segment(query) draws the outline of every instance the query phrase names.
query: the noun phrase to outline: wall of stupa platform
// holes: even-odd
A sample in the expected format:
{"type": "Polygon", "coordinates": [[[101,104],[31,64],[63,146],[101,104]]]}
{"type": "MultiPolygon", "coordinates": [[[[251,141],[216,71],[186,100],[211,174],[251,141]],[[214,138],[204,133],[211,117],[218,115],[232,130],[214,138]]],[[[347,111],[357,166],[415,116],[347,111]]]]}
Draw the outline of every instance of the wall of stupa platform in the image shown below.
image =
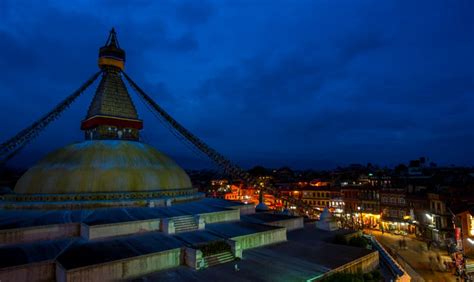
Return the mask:
{"type": "Polygon", "coordinates": [[[243,251],[247,249],[255,248],[271,244],[287,241],[287,232],[286,228],[278,228],[276,229],[262,232],[251,234],[240,236],[230,238],[239,243],[241,248],[243,251]]]}
{"type": "Polygon", "coordinates": [[[379,252],[375,251],[364,256],[354,260],[348,263],[336,268],[332,269],[324,274],[324,275],[319,277],[316,281],[319,281],[336,273],[342,272],[347,273],[354,273],[352,274],[361,273],[367,273],[373,271],[379,267],[379,252]]]}
{"type": "Polygon", "coordinates": [[[206,225],[206,229],[215,233],[224,238],[230,239],[239,243],[241,250],[249,249],[277,243],[287,241],[287,229],[284,227],[277,227],[261,224],[252,223],[239,221],[240,222],[222,223],[212,224],[206,225]]]}
{"type": "Polygon", "coordinates": [[[102,200],[80,201],[25,201],[21,202],[13,201],[9,201],[7,200],[0,203],[0,208],[7,209],[13,209],[20,210],[20,209],[29,210],[35,209],[42,210],[69,210],[90,209],[103,208],[126,207],[146,207],[152,205],[156,207],[166,206],[166,199],[155,199],[149,200],[145,199],[131,200],[102,200]]]}
{"type": "Polygon", "coordinates": [[[45,261],[36,263],[33,263],[17,266],[0,269],[0,275],[1,281],[54,281],[56,277],[56,264],[54,260],[45,261]]]}
{"type": "Polygon", "coordinates": [[[280,214],[275,214],[271,212],[261,212],[242,216],[241,219],[246,222],[256,223],[280,227],[285,227],[289,231],[300,229],[304,228],[304,221],[303,217],[292,216],[288,215],[280,214]]]}
{"type": "Polygon", "coordinates": [[[155,192],[156,197],[146,198],[151,194],[147,192],[139,193],[93,193],[71,194],[37,195],[13,194],[5,195],[0,198],[0,209],[14,209],[18,210],[22,209],[27,210],[35,209],[48,210],[63,210],[106,208],[123,207],[163,207],[167,206],[171,203],[176,204],[205,198],[203,193],[197,193],[197,189],[192,188],[187,191],[185,195],[183,191],[181,195],[166,191],[155,192]]]}
{"type": "Polygon", "coordinates": [[[187,247],[185,247],[184,250],[184,264],[194,269],[199,269],[201,261],[202,261],[202,255],[203,257],[202,251],[195,249],[187,247]]]}
{"type": "MultiPolygon", "coordinates": [[[[182,265],[187,265],[195,268],[199,268],[199,259],[197,249],[187,248],[183,243],[182,247],[164,250],[144,255],[137,255],[106,262],[98,261],[93,263],[89,261],[79,262],[81,265],[70,266],[62,265],[62,260],[75,264],[77,260],[85,253],[79,249],[71,251],[70,253],[79,252],[70,256],[66,251],[67,259],[59,257],[58,261],[58,265],[56,269],[57,281],[96,281],[95,278],[100,277],[103,281],[131,279],[159,271],[164,270],[182,265]]],[[[275,227],[249,223],[230,222],[230,223],[213,224],[213,231],[217,228],[227,228],[222,232],[231,232],[226,234],[222,233],[219,235],[238,246],[238,248],[231,248],[235,256],[242,256],[242,251],[286,241],[286,229],[282,227],[275,227]],[[229,234],[244,234],[244,235],[227,238],[229,234]]],[[[93,252],[100,252],[102,247],[98,242],[119,246],[113,242],[129,239],[124,238],[120,239],[110,239],[113,241],[96,241],[96,243],[86,243],[89,245],[96,244],[90,248],[93,252]]],[[[143,236],[142,242],[149,240],[145,237],[156,237],[154,240],[161,243],[160,238],[170,240],[178,237],[163,235],[158,235],[161,233],[151,233],[143,236]]],[[[186,234],[179,235],[189,240],[195,234],[199,237],[215,236],[214,232],[207,234],[207,231],[196,231],[186,234]]],[[[133,245],[132,241],[128,241],[127,246],[131,243],[133,245]]],[[[134,245],[133,248],[141,249],[134,245]]],[[[94,253],[89,254],[93,257],[94,253]]]]}
{"type": "Polygon", "coordinates": [[[286,231],[291,231],[296,229],[300,229],[304,227],[304,218],[302,217],[295,217],[297,218],[283,220],[271,222],[264,223],[271,226],[275,226],[284,227],[288,230],[286,231]]]}
{"type": "MultiPolygon", "coordinates": [[[[141,220],[104,224],[89,225],[84,223],[81,224],[81,236],[86,239],[92,240],[95,239],[127,235],[153,231],[159,231],[164,232],[162,222],[167,218],[152,218],[154,219],[141,220]]],[[[231,209],[220,211],[197,214],[197,216],[203,218],[206,224],[233,221],[238,221],[240,218],[240,213],[238,209],[231,209]]]]}
{"type": "Polygon", "coordinates": [[[242,210],[236,209],[230,209],[222,211],[218,212],[206,213],[199,214],[204,220],[206,224],[210,224],[214,223],[230,221],[236,221],[240,220],[240,211],[242,210]]]}
{"type": "Polygon", "coordinates": [[[39,226],[35,226],[29,227],[8,229],[4,230],[0,230],[0,246],[13,244],[24,243],[46,240],[50,240],[68,237],[76,237],[80,236],[80,223],[66,223],[64,224],[58,224],[39,226]]]}
{"type": "MultiPolygon", "coordinates": [[[[0,246],[5,245],[31,242],[70,237],[82,237],[89,240],[119,236],[155,231],[161,231],[161,224],[162,218],[153,218],[149,219],[100,224],[73,223],[57,224],[52,224],[36,226],[0,230],[0,246]]],[[[240,209],[230,209],[226,210],[198,214],[203,217],[206,223],[215,223],[232,221],[236,221],[240,219],[240,209]]]]}
{"type": "Polygon", "coordinates": [[[128,235],[146,232],[156,231],[160,231],[160,227],[161,219],[157,218],[152,218],[154,219],[140,220],[127,222],[111,223],[110,224],[94,225],[90,226],[86,224],[82,223],[81,226],[81,237],[90,240],[110,237],[128,235]]]}
{"type": "Polygon", "coordinates": [[[255,214],[255,207],[252,205],[249,204],[245,205],[239,205],[231,207],[228,208],[237,209],[239,210],[241,215],[246,215],[255,214]]]}
{"type": "Polygon", "coordinates": [[[14,244],[81,236],[92,239],[118,236],[158,230],[157,227],[164,218],[185,215],[198,215],[205,218],[209,223],[223,222],[239,220],[242,211],[239,207],[248,207],[240,204],[217,199],[203,199],[198,201],[174,205],[167,207],[145,208],[117,208],[90,210],[56,210],[52,211],[34,210],[1,210],[4,221],[0,223],[0,246],[14,244]]]}
{"type": "Polygon", "coordinates": [[[111,281],[131,279],[145,275],[149,273],[160,271],[179,266],[182,264],[182,249],[180,248],[173,249],[149,254],[126,259],[99,264],[68,270],[58,263],[56,269],[56,281],[111,281]]]}

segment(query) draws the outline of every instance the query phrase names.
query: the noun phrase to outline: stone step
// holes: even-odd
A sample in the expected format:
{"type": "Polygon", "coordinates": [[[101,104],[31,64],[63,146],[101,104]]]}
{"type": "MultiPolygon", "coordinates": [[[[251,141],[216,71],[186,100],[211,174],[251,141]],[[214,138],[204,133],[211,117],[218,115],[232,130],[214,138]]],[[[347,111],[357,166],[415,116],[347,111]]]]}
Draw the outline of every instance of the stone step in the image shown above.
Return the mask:
{"type": "Polygon", "coordinates": [[[231,257],[226,259],[215,261],[208,261],[204,260],[203,268],[206,268],[214,266],[221,264],[227,263],[235,260],[233,259],[235,258],[231,257]]]}
{"type": "Polygon", "coordinates": [[[177,221],[186,221],[190,220],[193,221],[195,220],[193,216],[184,216],[180,217],[175,217],[171,218],[172,220],[177,221]]]}
{"type": "Polygon", "coordinates": [[[175,229],[190,228],[198,228],[198,226],[196,225],[175,225],[175,229]]]}
{"type": "Polygon", "coordinates": [[[192,216],[179,216],[181,217],[170,218],[173,220],[176,234],[177,233],[186,232],[198,230],[198,225],[195,220],[196,219],[192,216]]]}
{"type": "Polygon", "coordinates": [[[175,223],[180,222],[196,222],[195,219],[188,219],[184,220],[173,220],[175,223]]]}
{"type": "Polygon", "coordinates": [[[229,262],[235,260],[235,258],[231,252],[223,252],[225,253],[221,253],[209,256],[203,258],[204,261],[203,266],[205,268],[229,262]]]}
{"type": "Polygon", "coordinates": [[[197,225],[198,224],[194,221],[184,222],[185,221],[180,221],[176,222],[175,220],[174,224],[176,225],[180,225],[187,224],[197,225]]]}
{"type": "Polygon", "coordinates": [[[175,225],[186,225],[188,224],[193,225],[197,225],[197,223],[193,221],[186,222],[182,221],[184,222],[174,222],[175,225]]]}
{"type": "Polygon", "coordinates": [[[191,229],[195,230],[193,229],[198,229],[198,227],[196,226],[182,226],[176,227],[175,225],[175,230],[180,230],[191,229]]]}
{"type": "Polygon", "coordinates": [[[203,258],[209,259],[219,257],[229,256],[233,256],[232,252],[228,251],[224,251],[224,252],[219,253],[207,256],[206,256],[203,258]]]}
{"type": "Polygon", "coordinates": [[[175,226],[191,225],[196,225],[197,227],[197,224],[193,222],[183,223],[185,222],[177,222],[179,223],[174,223],[175,226]]]}
{"type": "Polygon", "coordinates": [[[229,261],[228,260],[228,259],[233,260],[234,258],[234,256],[230,254],[231,255],[219,256],[221,257],[205,258],[205,259],[208,263],[217,262],[229,261]]]}
{"type": "Polygon", "coordinates": [[[186,228],[175,228],[175,233],[179,233],[184,232],[194,231],[197,230],[197,227],[190,227],[186,228]]]}
{"type": "Polygon", "coordinates": [[[174,226],[179,225],[198,225],[194,222],[175,222],[174,224],[176,225],[174,226]]]}
{"type": "Polygon", "coordinates": [[[191,223],[178,223],[176,224],[175,222],[174,226],[176,227],[177,226],[198,226],[197,224],[191,223]]]}

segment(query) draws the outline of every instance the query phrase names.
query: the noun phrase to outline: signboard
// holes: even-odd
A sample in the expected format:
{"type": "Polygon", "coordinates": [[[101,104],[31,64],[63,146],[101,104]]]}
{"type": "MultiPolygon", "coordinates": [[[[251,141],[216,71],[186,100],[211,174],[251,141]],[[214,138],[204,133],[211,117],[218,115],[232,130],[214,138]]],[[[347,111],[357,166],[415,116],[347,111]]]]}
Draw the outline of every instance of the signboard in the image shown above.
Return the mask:
{"type": "Polygon", "coordinates": [[[454,232],[455,234],[455,240],[458,241],[461,239],[461,229],[458,227],[456,227],[454,231],[456,232],[454,232]]]}

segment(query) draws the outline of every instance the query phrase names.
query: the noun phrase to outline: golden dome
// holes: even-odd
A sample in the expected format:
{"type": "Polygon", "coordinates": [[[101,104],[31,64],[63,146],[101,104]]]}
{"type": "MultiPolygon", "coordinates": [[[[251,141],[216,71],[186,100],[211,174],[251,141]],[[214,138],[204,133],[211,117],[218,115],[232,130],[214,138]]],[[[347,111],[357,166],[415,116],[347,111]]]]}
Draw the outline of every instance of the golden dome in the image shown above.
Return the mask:
{"type": "Polygon", "coordinates": [[[135,192],[183,189],[188,189],[192,187],[189,177],[183,169],[176,164],[173,160],[149,146],[140,142],[116,140],[97,140],[73,144],[50,153],[36,165],[30,169],[20,178],[15,187],[14,192],[18,194],[59,194],[109,192],[135,192]]]}

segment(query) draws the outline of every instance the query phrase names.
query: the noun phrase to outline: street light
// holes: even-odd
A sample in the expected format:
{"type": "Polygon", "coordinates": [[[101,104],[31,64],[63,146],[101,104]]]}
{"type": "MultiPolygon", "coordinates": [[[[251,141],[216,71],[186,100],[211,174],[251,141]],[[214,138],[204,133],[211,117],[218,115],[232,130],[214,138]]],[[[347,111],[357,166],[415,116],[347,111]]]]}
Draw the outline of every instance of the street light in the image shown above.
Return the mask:
{"type": "MultiPolygon", "coordinates": [[[[362,213],[358,213],[357,212],[356,217],[360,218],[358,219],[361,229],[363,229],[363,222],[362,213]]],[[[361,207],[359,206],[357,206],[357,210],[360,211],[361,209],[361,207]]]]}

